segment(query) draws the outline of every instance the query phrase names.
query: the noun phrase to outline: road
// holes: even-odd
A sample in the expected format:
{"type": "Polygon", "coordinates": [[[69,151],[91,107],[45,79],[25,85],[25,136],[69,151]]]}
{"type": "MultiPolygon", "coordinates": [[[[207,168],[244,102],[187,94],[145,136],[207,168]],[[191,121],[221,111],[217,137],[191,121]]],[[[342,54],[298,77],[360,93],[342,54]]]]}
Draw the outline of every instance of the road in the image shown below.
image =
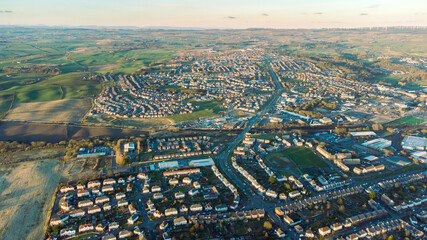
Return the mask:
{"type": "MultiPolygon", "coordinates": [[[[266,104],[264,108],[254,117],[249,120],[244,130],[228,145],[224,151],[219,154],[216,158],[217,166],[222,173],[228,178],[232,180],[233,184],[237,187],[244,191],[249,188],[244,185],[241,180],[232,170],[230,166],[227,161],[234,150],[244,138],[247,133],[251,130],[254,125],[260,122],[267,112],[271,110],[274,107],[282,92],[283,88],[276,75],[273,70],[269,67],[270,74],[276,87],[274,92],[272,96],[266,104]]],[[[266,62],[268,66],[270,65],[266,62]]]]}

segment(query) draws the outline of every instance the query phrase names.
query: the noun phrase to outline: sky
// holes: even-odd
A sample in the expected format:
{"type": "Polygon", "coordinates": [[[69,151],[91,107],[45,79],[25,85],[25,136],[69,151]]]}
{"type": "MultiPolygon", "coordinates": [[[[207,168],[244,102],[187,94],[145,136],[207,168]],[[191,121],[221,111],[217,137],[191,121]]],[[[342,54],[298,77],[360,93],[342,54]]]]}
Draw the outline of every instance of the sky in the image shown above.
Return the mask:
{"type": "Polygon", "coordinates": [[[223,28],[315,28],[391,26],[427,26],[427,0],[70,0],[0,0],[0,25],[38,25],[61,26],[126,26],[149,27],[163,26],[176,27],[223,28]]]}

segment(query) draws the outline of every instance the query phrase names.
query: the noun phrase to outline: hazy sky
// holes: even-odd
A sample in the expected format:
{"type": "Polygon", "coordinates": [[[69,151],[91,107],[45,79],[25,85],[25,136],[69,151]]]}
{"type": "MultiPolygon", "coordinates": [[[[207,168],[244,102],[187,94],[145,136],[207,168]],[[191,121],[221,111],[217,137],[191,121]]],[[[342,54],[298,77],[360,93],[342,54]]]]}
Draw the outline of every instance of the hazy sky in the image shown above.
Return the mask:
{"type": "Polygon", "coordinates": [[[150,26],[199,27],[210,28],[252,28],[256,27],[275,28],[303,28],[336,27],[383,26],[427,26],[427,0],[0,0],[0,25],[68,25],[72,26],[87,25],[118,26],[137,26],[141,27],[150,26]]]}

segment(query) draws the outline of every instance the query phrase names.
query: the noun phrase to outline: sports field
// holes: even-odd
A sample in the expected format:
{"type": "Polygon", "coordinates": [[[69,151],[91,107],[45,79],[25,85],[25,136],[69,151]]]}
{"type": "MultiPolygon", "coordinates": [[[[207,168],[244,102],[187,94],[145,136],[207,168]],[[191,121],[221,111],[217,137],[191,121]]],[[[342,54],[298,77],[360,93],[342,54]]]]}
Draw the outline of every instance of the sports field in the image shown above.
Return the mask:
{"type": "Polygon", "coordinates": [[[393,125],[404,125],[402,124],[411,125],[419,125],[424,123],[427,122],[427,119],[420,118],[411,116],[407,116],[393,121],[388,124],[393,125]]]}
{"type": "Polygon", "coordinates": [[[267,160],[275,167],[279,168],[296,167],[300,167],[304,168],[309,167],[328,167],[328,165],[319,157],[313,153],[310,149],[302,147],[303,148],[292,148],[277,152],[271,154],[267,156],[267,160]]]}

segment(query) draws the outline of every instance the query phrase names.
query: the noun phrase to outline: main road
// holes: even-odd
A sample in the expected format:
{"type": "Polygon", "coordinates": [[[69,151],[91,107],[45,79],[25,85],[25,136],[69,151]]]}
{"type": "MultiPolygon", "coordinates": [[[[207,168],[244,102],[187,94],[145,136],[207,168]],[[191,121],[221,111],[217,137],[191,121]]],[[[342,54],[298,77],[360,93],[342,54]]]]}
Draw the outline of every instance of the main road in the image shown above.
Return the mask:
{"type": "Polygon", "coordinates": [[[259,196],[257,192],[253,191],[252,188],[233,172],[232,168],[229,163],[228,160],[233,151],[245,137],[247,133],[251,130],[253,126],[260,122],[263,118],[276,104],[283,91],[283,88],[276,74],[271,68],[268,61],[266,61],[270,74],[275,86],[275,90],[272,96],[264,106],[261,111],[257,113],[255,117],[251,118],[242,132],[227,146],[225,150],[220,153],[216,158],[216,164],[218,168],[230,181],[234,185],[247,196],[249,203],[244,207],[251,208],[264,208],[266,212],[278,226],[287,230],[288,237],[292,239],[298,239],[294,232],[289,230],[275,213],[274,210],[277,204],[265,201],[263,197],[259,196]]]}
{"type": "Polygon", "coordinates": [[[275,90],[272,96],[268,101],[260,112],[256,114],[256,116],[252,118],[248,121],[246,126],[242,132],[230,143],[228,145],[224,151],[217,155],[216,160],[217,166],[222,173],[224,173],[227,178],[231,179],[232,183],[245,192],[249,189],[241,180],[232,170],[230,165],[228,165],[228,160],[233,151],[239,144],[243,140],[245,136],[252,128],[256,124],[260,122],[265,115],[267,113],[274,107],[282,92],[283,88],[279,81],[277,76],[266,60],[266,63],[269,69],[270,75],[275,85],[275,90]]]}

